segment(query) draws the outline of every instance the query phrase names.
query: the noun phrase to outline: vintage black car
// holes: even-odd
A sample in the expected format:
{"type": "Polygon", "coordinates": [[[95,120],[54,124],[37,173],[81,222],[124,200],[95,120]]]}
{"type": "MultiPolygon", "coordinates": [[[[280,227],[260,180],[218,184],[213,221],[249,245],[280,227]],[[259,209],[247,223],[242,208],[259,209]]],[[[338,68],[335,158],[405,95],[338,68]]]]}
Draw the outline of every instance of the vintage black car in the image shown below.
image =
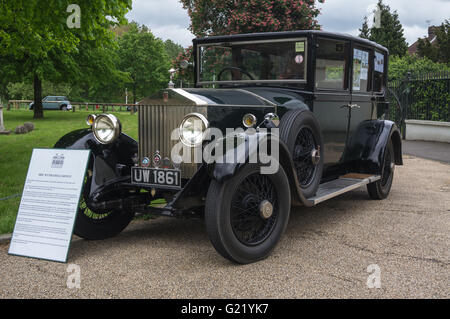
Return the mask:
{"type": "Polygon", "coordinates": [[[121,123],[111,114],[90,115],[87,120],[90,128],[78,130],[62,137],[55,148],[91,149],[91,157],[74,233],[86,239],[103,239],[118,234],[127,226],[135,214],[158,214],[167,216],[204,218],[209,239],[220,254],[236,263],[251,263],[267,257],[277,244],[286,229],[292,205],[310,207],[366,184],[370,198],[379,200],[387,197],[392,185],[395,165],[402,165],[401,137],[395,124],[385,118],[389,107],[386,97],[388,50],[380,45],[360,38],[319,31],[297,31],[291,32],[250,34],[202,38],[193,40],[195,61],[192,66],[185,62],[182,67],[194,67],[195,88],[168,88],[158,95],[146,98],[138,106],[139,142],[122,133],[121,123]],[[211,146],[227,146],[222,153],[210,147],[211,158],[206,160],[202,151],[211,146]],[[205,132],[213,128],[220,138],[206,137],[205,132]],[[154,205],[157,199],[164,200],[162,205],[154,205]],[[276,169],[267,174],[272,163],[276,169]]]}

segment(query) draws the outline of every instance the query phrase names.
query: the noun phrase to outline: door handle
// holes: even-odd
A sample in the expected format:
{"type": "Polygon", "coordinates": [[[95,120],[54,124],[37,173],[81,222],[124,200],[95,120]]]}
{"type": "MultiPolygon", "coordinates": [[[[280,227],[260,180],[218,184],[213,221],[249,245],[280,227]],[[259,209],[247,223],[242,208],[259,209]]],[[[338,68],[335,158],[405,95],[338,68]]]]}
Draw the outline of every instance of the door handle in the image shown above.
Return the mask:
{"type": "Polygon", "coordinates": [[[346,105],[342,105],[341,108],[357,109],[359,109],[362,107],[356,104],[348,104],[346,105]]]}

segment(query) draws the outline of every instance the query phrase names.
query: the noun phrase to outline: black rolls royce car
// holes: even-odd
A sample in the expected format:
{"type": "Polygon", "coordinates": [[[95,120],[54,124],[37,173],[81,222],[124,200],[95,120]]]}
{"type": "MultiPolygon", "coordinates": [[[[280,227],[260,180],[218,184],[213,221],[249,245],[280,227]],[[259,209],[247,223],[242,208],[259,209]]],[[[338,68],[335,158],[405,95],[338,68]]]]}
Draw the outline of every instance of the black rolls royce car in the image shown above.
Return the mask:
{"type": "Polygon", "coordinates": [[[395,124],[385,118],[389,105],[386,99],[388,50],[375,43],[355,37],[319,31],[296,31],[211,37],[193,40],[195,62],[191,65],[185,61],[180,67],[193,67],[195,76],[195,88],[169,88],[140,102],[138,106],[139,140],[135,141],[124,133],[118,119],[112,114],[90,115],[87,120],[89,127],[69,133],[57,142],[55,148],[91,149],[91,156],[75,227],[75,234],[86,239],[103,239],[117,234],[125,228],[136,213],[183,217],[204,217],[207,232],[213,245],[222,256],[236,263],[251,263],[267,257],[285,232],[292,205],[310,207],[361,186],[367,186],[369,198],[380,200],[388,197],[393,180],[395,165],[402,165],[401,137],[395,124]]]}

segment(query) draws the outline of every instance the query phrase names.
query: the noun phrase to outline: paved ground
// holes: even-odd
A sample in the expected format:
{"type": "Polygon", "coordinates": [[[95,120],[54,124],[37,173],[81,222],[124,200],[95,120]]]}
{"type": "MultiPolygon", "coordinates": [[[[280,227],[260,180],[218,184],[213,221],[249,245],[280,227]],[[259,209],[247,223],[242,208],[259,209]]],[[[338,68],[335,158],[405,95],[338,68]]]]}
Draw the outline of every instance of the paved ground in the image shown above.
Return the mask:
{"type": "Polygon", "coordinates": [[[242,266],[233,265],[218,255],[209,242],[202,222],[198,220],[178,220],[165,218],[135,222],[117,238],[98,242],[90,242],[79,239],[74,240],[68,262],[81,266],[81,289],[70,290],[66,286],[68,265],[7,255],[7,244],[0,245],[0,297],[73,297],[92,298],[96,297],[115,298],[123,297],[156,298],[162,297],[201,298],[225,297],[270,298],[321,298],[325,297],[362,298],[450,298],[450,165],[405,156],[405,166],[397,168],[391,196],[386,201],[370,201],[364,188],[312,208],[294,209],[287,233],[271,257],[259,263],[242,266]],[[367,289],[367,266],[377,264],[381,271],[381,289],[367,289]]]}
{"type": "Polygon", "coordinates": [[[450,144],[448,143],[433,142],[423,141],[408,141],[404,140],[402,143],[403,149],[403,153],[411,155],[418,157],[450,163],[450,144]]]}

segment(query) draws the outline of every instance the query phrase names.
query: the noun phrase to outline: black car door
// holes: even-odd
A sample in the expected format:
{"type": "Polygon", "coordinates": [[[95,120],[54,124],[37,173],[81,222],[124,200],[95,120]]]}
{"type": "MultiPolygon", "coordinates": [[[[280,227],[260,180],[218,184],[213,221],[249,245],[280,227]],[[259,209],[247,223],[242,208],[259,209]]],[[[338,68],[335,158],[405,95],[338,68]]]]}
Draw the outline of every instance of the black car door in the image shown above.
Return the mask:
{"type": "Polygon", "coordinates": [[[350,111],[349,140],[350,141],[360,125],[365,121],[369,120],[375,117],[373,113],[375,112],[372,90],[373,60],[373,50],[358,45],[354,45],[352,51],[352,72],[351,103],[349,106],[350,111]]]}
{"type": "Polygon", "coordinates": [[[326,167],[332,166],[340,163],[346,146],[349,116],[349,111],[347,106],[351,103],[351,96],[349,88],[349,70],[350,42],[343,40],[337,40],[325,38],[318,38],[316,43],[315,62],[315,98],[313,106],[313,111],[319,122],[322,132],[325,151],[323,149],[324,159],[324,163],[326,167]]]}

